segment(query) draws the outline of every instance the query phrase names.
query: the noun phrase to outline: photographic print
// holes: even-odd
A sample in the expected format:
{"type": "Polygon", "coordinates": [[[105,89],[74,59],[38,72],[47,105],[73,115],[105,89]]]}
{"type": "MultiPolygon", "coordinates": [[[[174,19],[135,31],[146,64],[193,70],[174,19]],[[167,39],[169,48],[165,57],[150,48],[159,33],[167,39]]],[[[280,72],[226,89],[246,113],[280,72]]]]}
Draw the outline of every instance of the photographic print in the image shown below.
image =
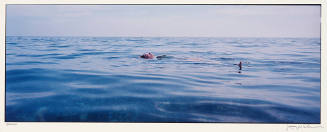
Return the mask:
{"type": "Polygon", "coordinates": [[[5,122],[105,122],[152,123],[303,123],[321,123],[321,107],[321,30],[321,5],[315,5],[20,5],[10,4],[6,6],[5,91],[5,122]]]}

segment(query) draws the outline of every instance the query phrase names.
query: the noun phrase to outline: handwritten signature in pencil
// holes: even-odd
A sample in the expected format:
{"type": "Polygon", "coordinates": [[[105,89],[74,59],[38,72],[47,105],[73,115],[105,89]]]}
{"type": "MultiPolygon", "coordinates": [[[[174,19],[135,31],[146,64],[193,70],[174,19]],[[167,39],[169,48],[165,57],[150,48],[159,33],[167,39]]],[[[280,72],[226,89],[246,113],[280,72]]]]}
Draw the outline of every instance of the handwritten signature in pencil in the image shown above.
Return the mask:
{"type": "Polygon", "coordinates": [[[308,129],[321,128],[325,128],[321,125],[317,125],[309,124],[302,124],[290,125],[288,124],[286,129],[287,131],[289,130],[293,130],[308,129]]]}

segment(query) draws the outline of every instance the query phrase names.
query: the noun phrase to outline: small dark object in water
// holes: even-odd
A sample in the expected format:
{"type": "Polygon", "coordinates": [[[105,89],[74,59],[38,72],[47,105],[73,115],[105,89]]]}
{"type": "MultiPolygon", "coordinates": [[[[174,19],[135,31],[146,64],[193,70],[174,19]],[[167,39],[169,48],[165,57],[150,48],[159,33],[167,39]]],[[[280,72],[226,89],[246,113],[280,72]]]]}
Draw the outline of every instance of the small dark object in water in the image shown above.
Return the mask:
{"type": "Polygon", "coordinates": [[[239,69],[240,70],[242,70],[242,62],[240,61],[239,65],[238,63],[239,69]]]}
{"type": "Polygon", "coordinates": [[[168,57],[165,55],[160,55],[162,56],[158,56],[155,58],[160,59],[168,57]]]}
{"type": "Polygon", "coordinates": [[[239,70],[242,70],[242,62],[240,60],[239,64],[233,64],[239,66],[239,70]]]}

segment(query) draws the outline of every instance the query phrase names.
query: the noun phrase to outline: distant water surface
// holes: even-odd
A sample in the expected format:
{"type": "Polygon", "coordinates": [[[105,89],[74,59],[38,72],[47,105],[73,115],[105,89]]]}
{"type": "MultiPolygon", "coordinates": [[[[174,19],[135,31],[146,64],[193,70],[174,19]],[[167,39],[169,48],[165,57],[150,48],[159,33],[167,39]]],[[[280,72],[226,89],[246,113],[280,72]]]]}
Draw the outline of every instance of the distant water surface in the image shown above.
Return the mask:
{"type": "Polygon", "coordinates": [[[312,38],[176,38],[108,37],[24,37],[6,36],[6,121],[19,122],[23,121],[80,122],[237,122],[268,123],[320,123],[320,39],[312,38]],[[144,52],[150,52],[156,55],[167,55],[168,58],[150,60],[138,58],[144,52]],[[241,61],[244,63],[241,71],[236,64],[241,61]]]}

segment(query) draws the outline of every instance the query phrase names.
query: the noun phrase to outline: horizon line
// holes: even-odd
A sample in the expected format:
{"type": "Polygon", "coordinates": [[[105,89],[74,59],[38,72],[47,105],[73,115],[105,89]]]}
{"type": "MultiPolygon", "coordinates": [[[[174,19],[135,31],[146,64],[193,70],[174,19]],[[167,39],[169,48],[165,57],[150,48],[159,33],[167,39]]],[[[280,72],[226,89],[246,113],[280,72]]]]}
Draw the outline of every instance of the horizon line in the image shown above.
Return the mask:
{"type": "Polygon", "coordinates": [[[238,37],[232,36],[228,37],[224,36],[123,36],[125,35],[118,36],[112,35],[114,36],[107,36],[101,35],[97,36],[93,35],[86,36],[88,35],[5,35],[5,37],[128,37],[143,38],[147,38],[145,37],[152,38],[317,38],[321,39],[321,36],[317,37],[305,37],[301,36],[295,37],[291,37],[287,36],[283,37],[277,36],[279,37],[273,36],[269,37],[265,36],[260,37],[248,36],[242,36],[238,37]]]}

